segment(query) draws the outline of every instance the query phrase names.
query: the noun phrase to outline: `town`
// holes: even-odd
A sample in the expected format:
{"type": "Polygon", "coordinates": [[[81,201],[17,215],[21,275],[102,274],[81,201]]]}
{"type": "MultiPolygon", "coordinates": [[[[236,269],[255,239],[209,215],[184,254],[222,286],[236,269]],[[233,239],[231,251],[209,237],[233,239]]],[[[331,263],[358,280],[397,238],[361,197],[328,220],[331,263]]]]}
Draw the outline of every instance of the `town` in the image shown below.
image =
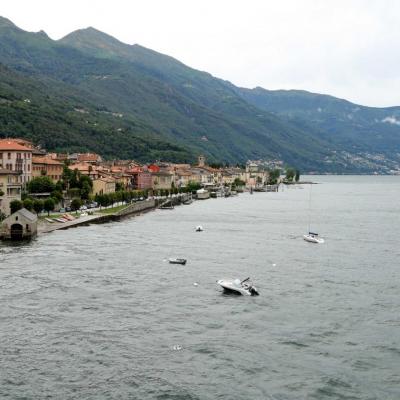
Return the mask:
{"type": "MultiPolygon", "coordinates": [[[[158,162],[142,165],[132,160],[103,160],[100,155],[92,153],[63,154],[46,152],[25,139],[9,138],[0,140],[0,221],[19,210],[24,209],[37,215],[44,212],[58,212],[83,211],[97,207],[111,207],[116,203],[128,203],[132,201],[158,197],[162,198],[183,193],[193,193],[199,199],[221,196],[228,196],[244,191],[271,191],[276,190],[280,175],[280,169],[268,169],[262,162],[250,161],[244,166],[231,166],[207,165],[205,157],[199,155],[197,165],[158,162]]],[[[298,180],[298,172],[290,168],[286,170],[288,180],[298,180]]],[[[278,161],[274,166],[280,166],[278,161]]]]}

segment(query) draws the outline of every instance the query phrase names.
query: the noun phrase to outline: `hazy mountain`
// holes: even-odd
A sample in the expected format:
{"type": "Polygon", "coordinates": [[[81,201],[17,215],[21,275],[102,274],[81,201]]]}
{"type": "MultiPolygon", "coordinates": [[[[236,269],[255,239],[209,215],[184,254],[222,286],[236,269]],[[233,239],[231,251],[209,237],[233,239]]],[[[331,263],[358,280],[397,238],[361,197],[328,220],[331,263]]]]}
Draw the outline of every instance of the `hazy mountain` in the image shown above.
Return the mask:
{"type": "Polygon", "coordinates": [[[360,155],[371,154],[370,159],[383,157],[387,160],[387,164],[392,165],[391,160],[398,164],[400,160],[400,107],[375,108],[358,105],[345,100],[326,95],[311,93],[306,91],[290,90],[282,90],[270,91],[262,88],[248,89],[241,88],[236,91],[248,102],[265,111],[271,112],[280,117],[288,120],[304,129],[317,129],[319,137],[344,151],[360,155]]]}
{"type": "MultiPolygon", "coordinates": [[[[0,135],[24,136],[35,140],[50,150],[94,150],[108,157],[136,158],[140,160],[159,158],[181,161],[193,161],[199,153],[203,153],[212,161],[244,162],[248,159],[264,159],[277,158],[305,170],[352,172],[365,172],[384,167],[383,163],[348,162],[348,155],[367,150],[369,138],[365,137],[365,147],[352,147],[356,139],[347,139],[348,133],[341,131],[332,140],[329,118],[339,118],[332,106],[331,112],[315,111],[326,116],[319,121],[312,115],[306,117],[303,100],[298,99],[298,115],[284,107],[285,100],[268,100],[270,92],[261,89],[249,90],[238,88],[228,82],[215,78],[207,73],[195,70],[170,57],[137,45],[127,45],[93,28],[75,31],[59,41],[53,41],[44,32],[30,33],[19,29],[8,20],[0,18],[0,88],[0,135]]],[[[396,127],[396,118],[380,122],[388,131],[396,127]]],[[[316,99],[316,108],[324,109],[316,99]]]]}

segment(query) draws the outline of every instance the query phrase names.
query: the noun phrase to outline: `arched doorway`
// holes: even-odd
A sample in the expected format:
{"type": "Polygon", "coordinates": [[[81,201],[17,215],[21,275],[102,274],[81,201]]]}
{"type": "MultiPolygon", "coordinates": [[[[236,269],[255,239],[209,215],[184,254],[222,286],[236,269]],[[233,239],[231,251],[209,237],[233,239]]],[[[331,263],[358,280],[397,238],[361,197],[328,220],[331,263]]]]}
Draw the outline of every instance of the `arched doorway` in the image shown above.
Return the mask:
{"type": "Polygon", "coordinates": [[[20,224],[16,223],[12,225],[11,224],[10,236],[12,240],[22,240],[23,238],[23,226],[20,224]]]}

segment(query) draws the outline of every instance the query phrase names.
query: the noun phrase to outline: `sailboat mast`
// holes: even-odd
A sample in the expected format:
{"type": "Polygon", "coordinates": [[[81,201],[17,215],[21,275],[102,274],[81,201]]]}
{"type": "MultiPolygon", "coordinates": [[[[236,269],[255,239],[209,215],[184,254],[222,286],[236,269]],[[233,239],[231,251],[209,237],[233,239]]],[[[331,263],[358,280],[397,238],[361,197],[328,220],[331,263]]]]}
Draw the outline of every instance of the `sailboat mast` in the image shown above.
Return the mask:
{"type": "Polygon", "coordinates": [[[309,198],[309,207],[308,224],[308,232],[312,231],[311,230],[310,224],[311,220],[311,197],[312,187],[312,183],[310,183],[309,198]]]}

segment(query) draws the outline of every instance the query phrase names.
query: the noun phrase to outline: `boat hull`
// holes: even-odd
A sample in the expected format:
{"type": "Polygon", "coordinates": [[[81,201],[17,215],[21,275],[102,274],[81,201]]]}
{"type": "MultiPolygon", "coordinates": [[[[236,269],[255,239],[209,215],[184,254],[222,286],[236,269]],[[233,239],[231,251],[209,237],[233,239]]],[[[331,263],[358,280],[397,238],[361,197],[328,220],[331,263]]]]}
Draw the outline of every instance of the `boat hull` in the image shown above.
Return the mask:
{"type": "Polygon", "coordinates": [[[304,235],[303,238],[306,241],[311,243],[320,244],[324,243],[324,239],[308,235],[304,235]]]}
{"type": "Polygon", "coordinates": [[[251,286],[252,287],[246,287],[241,285],[237,285],[234,281],[224,280],[218,280],[217,282],[223,289],[225,293],[238,295],[251,296],[257,295],[259,294],[255,287],[251,286]]]}

